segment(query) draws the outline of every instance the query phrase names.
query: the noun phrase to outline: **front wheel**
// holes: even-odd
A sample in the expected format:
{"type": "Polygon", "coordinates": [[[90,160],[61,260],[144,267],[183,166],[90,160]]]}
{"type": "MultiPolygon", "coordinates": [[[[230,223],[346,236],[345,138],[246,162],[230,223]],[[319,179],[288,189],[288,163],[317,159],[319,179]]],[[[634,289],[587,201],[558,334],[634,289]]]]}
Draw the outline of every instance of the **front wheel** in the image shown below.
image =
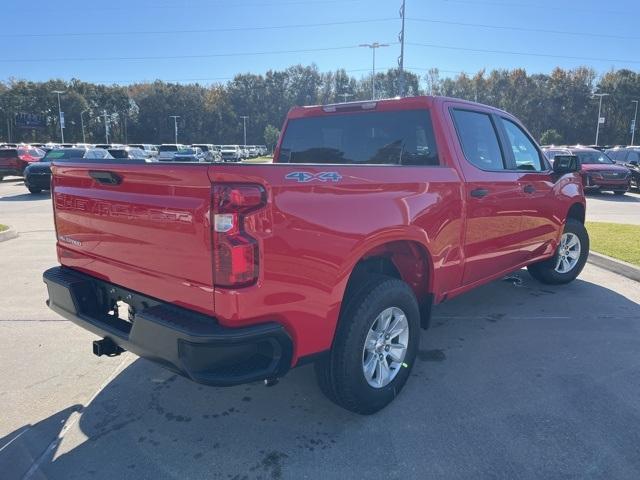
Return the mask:
{"type": "Polygon", "coordinates": [[[533,277],[542,283],[551,284],[563,284],[571,282],[580,274],[587,260],[589,253],[589,239],[587,231],[584,225],[576,219],[569,218],[566,222],[560,242],[554,256],[551,259],[536,263],[528,266],[528,270],[533,277]]]}
{"type": "Polygon", "coordinates": [[[417,353],[420,331],[420,317],[418,304],[411,288],[404,281],[381,275],[374,275],[353,289],[342,311],[332,350],[326,357],[316,362],[315,369],[320,388],[330,399],[345,409],[361,414],[373,414],[388,405],[400,392],[408,378],[417,353]]]}
{"type": "Polygon", "coordinates": [[[623,191],[614,191],[614,194],[617,196],[621,196],[625,195],[626,191],[622,190],[623,191]]]}

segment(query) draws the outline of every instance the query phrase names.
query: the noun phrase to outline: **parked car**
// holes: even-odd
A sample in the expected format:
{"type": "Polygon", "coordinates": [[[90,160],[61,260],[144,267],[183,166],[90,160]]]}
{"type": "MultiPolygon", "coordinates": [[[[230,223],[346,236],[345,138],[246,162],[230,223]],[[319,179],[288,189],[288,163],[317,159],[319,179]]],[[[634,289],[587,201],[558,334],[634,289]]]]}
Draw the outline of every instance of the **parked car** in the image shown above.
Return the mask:
{"type": "Polygon", "coordinates": [[[200,148],[203,152],[205,156],[206,161],[212,162],[216,162],[221,160],[221,156],[218,149],[216,149],[214,145],[210,144],[194,144],[190,146],[200,148]]]}
{"type": "Polygon", "coordinates": [[[268,154],[268,150],[266,146],[265,145],[262,145],[258,146],[259,150],[259,154],[262,156],[264,156],[268,154]]]}
{"type": "Polygon", "coordinates": [[[45,152],[41,149],[25,145],[21,145],[14,148],[0,148],[0,181],[6,176],[14,175],[15,176],[23,176],[25,168],[30,164],[38,161],[44,156],[45,152]]]}
{"type": "Polygon", "coordinates": [[[51,150],[43,157],[36,162],[30,163],[25,170],[24,175],[24,181],[25,185],[32,194],[40,193],[41,191],[50,189],[51,171],[50,166],[53,161],[60,162],[75,161],[83,159],[90,159],[94,160],[107,159],[114,159],[107,150],[103,149],[89,148],[58,148],[51,150]]]}
{"type": "Polygon", "coordinates": [[[604,151],[608,156],[618,164],[623,165],[630,170],[630,187],[640,192],[640,146],[630,146],[626,147],[617,147],[604,151]]]}
{"type": "Polygon", "coordinates": [[[158,155],[158,147],[152,144],[129,144],[130,147],[138,148],[144,151],[148,158],[156,158],[158,155]]]}
{"type": "Polygon", "coordinates": [[[611,191],[617,195],[624,195],[629,190],[631,174],[628,168],[617,164],[604,152],[588,147],[569,147],[570,153],[577,156],[579,161],[581,174],[585,190],[592,191],[611,191]]]}
{"type": "Polygon", "coordinates": [[[542,148],[543,153],[552,165],[556,155],[571,155],[571,151],[565,147],[561,147],[550,146],[542,148]]]}
{"type": "Polygon", "coordinates": [[[237,162],[241,161],[243,157],[240,147],[237,145],[223,145],[221,151],[222,160],[225,162],[237,162]]]}
{"type": "Polygon", "coordinates": [[[177,151],[173,158],[173,161],[178,162],[208,162],[207,154],[198,147],[183,147],[177,151]]]}
{"type": "MultiPolygon", "coordinates": [[[[121,148],[125,146],[126,145],[120,144],[96,144],[93,148],[105,149],[106,150],[110,149],[121,148]]],[[[78,145],[79,148],[87,148],[89,147],[85,147],[78,145]]]]}
{"type": "Polygon", "coordinates": [[[542,283],[561,284],[572,282],[581,271],[589,254],[589,238],[585,226],[585,199],[575,156],[556,157],[553,169],[520,121],[504,111],[470,102],[440,97],[417,97],[291,109],[288,114],[272,164],[148,164],[149,175],[141,176],[139,166],[120,162],[65,162],[65,168],[55,168],[52,183],[58,259],[61,265],[43,272],[51,309],[102,338],[93,343],[94,354],[114,356],[126,349],[200,383],[225,386],[265,380],[270,384],[296,366],[313,361],[321,390],[342,407],[364,415],[374,413],[393,401],[409,378],[419,349],[420,329],[429,325],[431,307],[525,266],[542,283]],[[129,304],[129,316],[118,317],[118,302],[129,304]]]}
{"type": "Polygon", "coordinates": [[[181,144],[163,144],[159,146],[158,161],[172,161],[174,156],[178,150],[184,148],[185,146],[181,144]]]}
{"type": "Polygon", "coordinates": [[[141,149],[129,146],[124,146],[122,147],[106,149],[112,157],[116,159],[123,159],[142,160],[150,162],[156,160],[149,156],[146,152],[141,149]]]}

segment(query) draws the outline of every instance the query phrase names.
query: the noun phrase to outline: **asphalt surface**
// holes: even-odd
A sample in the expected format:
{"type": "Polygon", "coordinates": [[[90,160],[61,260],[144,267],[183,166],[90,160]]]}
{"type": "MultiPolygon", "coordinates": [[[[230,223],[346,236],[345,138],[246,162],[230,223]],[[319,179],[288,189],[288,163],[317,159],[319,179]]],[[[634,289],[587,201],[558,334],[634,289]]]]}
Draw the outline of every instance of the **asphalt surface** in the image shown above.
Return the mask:
{"type": "MultiPolygon", "coordinates": [[[[225,389],[199,386],[128,353],[116,358],[97,358],[91,354],[92,335],[56,316],[43,305],[47,294],[40,278],[43,270],[56,263],[49,195],[31,196],[18,180],[0,181],[0,221],[17,227],[21,237],[0,243],[0,413],[0,479],[252,479],[436,478],[457,479],[503,478],[508,479],[639,479],[640,473],[640,289],[637,283],[589,265],[578,280],[568,286],[552,287],[537,283],[523,270],[513,280],[500,280],[435,308],[432,329],[422,334],[420,354],[407,387],[390,407],[371,417],[356,416],[333,405],[320,394],[310,366],[293,370],[273,388],[255,384],[225,389]]],[[[632,201],[614,204],[638,209],[632,201]]],[[[595,204],[589,199],[589,216],[595,204]]]]}
{"type": "Polygon", "coordinates": [[[633,224],[640,225],[640,194],[635,192],[628,192],[623,196],[616,196],[610,192],[594,193],[590,193],[587,197],[587,219],[592,221],[633,224]]]}

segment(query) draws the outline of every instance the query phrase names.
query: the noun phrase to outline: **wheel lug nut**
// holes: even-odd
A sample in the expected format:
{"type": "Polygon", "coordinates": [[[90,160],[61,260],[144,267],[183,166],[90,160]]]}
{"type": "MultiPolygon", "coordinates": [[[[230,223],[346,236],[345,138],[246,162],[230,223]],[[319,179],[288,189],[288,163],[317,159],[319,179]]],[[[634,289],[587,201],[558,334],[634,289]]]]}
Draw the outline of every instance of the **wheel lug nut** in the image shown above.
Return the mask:
{"type": "Polygon", "coordinates": [[[387,345],[386,347],[385,345],[385,351],[389,351],[390,349],[391,348],[387,345]]]}
{"type": "Polygon", "coordinates": [[[386,341],[387,340],[390,338],[389,334],[386,334],[385,337],[386,341]]]}

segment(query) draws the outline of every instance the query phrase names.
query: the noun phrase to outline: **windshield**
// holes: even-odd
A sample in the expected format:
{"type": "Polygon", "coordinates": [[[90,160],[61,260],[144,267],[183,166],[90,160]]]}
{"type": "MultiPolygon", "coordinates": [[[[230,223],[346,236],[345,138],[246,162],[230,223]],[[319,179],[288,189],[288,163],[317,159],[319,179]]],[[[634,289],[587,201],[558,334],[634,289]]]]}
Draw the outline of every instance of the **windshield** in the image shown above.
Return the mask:
{"type": "Polygon", "coordinates": [[[61,149],[57,150],[51,150],[39,161],[43,162],[47,162],[63,160],[82,159],[86,155],[86,150],[82,149],[61,149]]]}
{"type": "Polygon", "coordinates": [[[593,151],[586,151],[582,152],[576,152],[581,164],[613,164],[614,162],[605,154],[601,152],[593,151]]]}
{"type": "Polygon", "coordinates": [[[234,151],[238,148],[236,146],[230,145],[224,145],[223,147],[222,145],[222,150],[225,151],[234,151]]]}
{"type": "Polygon", "coordinates": [[[285,163],[379,164],[431,165],[438,165],[436,145],[429,112],[422,109],[390,112],[372,112],[337,115],[325,115],[291,120],[285,130],[278,162],[285,163]]]}
{"type": "Polygon", "coordinates": [[[190,148],[183,148],[185,149],[181,149],[176,152],[180,155],[193,155],[197,153],[196,149],[190,148]]]}
{"type": "Polygon", "coordinates": [[[114,158],[120,158],[120,159],[129,157],[128,151],[123,149],[110,149],[109,152],[114,158]]]}
{"type": "Polygon", "coordinates": [[[159,147],[159,151],[162,152],[174,152],[178,151],[178,147],[175,145],[163,145],[159,147]]]}

